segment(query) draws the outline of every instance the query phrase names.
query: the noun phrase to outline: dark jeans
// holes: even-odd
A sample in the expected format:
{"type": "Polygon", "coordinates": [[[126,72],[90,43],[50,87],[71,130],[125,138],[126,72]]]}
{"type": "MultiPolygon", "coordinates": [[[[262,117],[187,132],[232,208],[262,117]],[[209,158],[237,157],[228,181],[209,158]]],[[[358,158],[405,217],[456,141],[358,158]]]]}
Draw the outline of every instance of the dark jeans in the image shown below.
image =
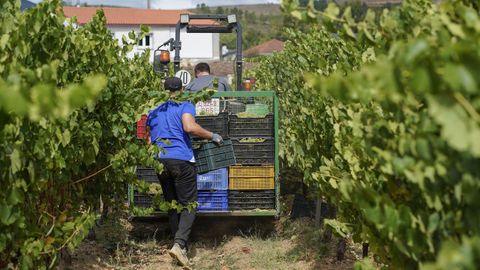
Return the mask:
{"type": "MultiPolygon", "coordinates": [[[[181,205],[185,206],[196,201],[197,199],[197,176],[195,164],[190,162],[174,159],[160,159],[160,161],[164,166],[164,171],[159,175],[160,183],[162,187],[165,200],[168,202],[175,200],[181,205]]],[[[184,247],[186,247],[193,223],[195,219],[196,210],[188,211],[187,209],[183,209],[180,213],[175,209],[168,211],[169,221],[172,232],[175,236],[174,241],[184,247]]]]}

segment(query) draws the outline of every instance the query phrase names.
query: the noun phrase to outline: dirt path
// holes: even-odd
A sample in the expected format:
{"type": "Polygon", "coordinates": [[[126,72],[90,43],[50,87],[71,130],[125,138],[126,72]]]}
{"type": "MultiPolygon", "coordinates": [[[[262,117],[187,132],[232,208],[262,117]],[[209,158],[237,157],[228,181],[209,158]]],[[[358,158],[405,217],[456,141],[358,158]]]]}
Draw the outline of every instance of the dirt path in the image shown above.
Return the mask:
{"type": "MultiPolygon", "coordinates": [[[[314,228],[311,220],[306,219],[294,221],[283,219],[276,221],[272,219],[252,218],[199,218],[196,222],[192,236],[192,242],[190,246],[189,255],[192,259],[193,269],[217,269],[221,270],[248,269],[352,269],[355,261],[359,259],[360,247],[349,243],[344,260],[340,262],[336,260],[336,240],[325,241],[322,233],[314,228]]],[[[180,269],[166,252],[170,246],[171,242],[166,220],[148,220],[128,222],[124,219],[114,217],[95,230],[96,240],[87,240],[72,254],[70,259],[65,259],[59,268],[76,270],[99,269],[180,269]]]]}

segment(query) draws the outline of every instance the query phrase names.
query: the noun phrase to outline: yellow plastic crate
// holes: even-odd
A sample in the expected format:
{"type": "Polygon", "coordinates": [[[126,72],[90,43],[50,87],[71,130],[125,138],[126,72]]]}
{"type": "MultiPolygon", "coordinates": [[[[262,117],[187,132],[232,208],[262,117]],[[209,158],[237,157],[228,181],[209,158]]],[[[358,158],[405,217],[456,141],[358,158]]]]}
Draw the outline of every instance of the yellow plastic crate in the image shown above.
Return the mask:
{"type": "Polygon", "coordinates": [[[274,189],[274,183],[275,173],[273,165],[269,165],[265,166],[231,166],[229,170],[229,190],[255,190],[274,189]]]}

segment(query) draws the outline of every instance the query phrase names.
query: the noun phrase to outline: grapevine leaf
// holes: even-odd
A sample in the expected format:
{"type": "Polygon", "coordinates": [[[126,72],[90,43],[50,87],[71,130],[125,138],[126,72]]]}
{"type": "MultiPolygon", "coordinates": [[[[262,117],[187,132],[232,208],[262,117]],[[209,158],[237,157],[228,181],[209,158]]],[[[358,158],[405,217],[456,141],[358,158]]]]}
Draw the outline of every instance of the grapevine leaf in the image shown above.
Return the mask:
{"type": "Polygon", "coordinates": [[[22,164],[20,151],[18,149],[14,149],[12,152],[12,154],[10,156],[11,163],[11,167],[12,173],[16,173],[22,169],[22,164]]]}
{"type": "Polygon", "coordinates": [[[5,225],[7,226],[12,224],[15,220],[15,218],[12,214],[13,207],[12,206],[4,205],[0,205],[0,222],[5,225]]]}
{"type": "Polygon", "coordinates": [[[470,142],[467,136],[470,133],[467,126],[468,120],[466,115],[462,108],[458,105],[453,105],[442,99],[433,97],[429,99],[430,107],[430,114],[442,127],[442,137],[448,142],[450,146],[459,151],[467,151],[470,146],[470,142]]]}
{"type": "Polygon", "coordinates": [[[475,93],[478,88],[474,77],[465,66],[461,65],[448,64],[443,68],[442,73],[447,84],[453,89],[462,89],[469,93],[475,93]]]}
{"type": "Polygon", "coordinates": [[[418,40],[412,45],[408,48],[408,51],[405,57],[405,61],[408,63],[410,63],[414,61],[423,53],[427,51],[428,47],[428,45],[426,41],[422,40],[418,40]]]}
{"type": "Polygon", "coordinates": [[[136,38],[136,36],[134,32],[132,31],[128,33],[128,37],[132,40],[135,40],[136,38]]]}
{"type": "Polygon", "coordinates": [[[150,31],[150,27],[146,25],[141,25],[140,28],[142,33],[144,34],[148,34],[150,31]]]}
{"type": "Polygon", "coordinates": [[[299,20],[301,20],[303,15],[302,12],[301,12],[297,10],[293,11],[292,10],[291,14],[293,17],[299,20]]]}
{"type": "Polygon", "coordinates": [[[15,205],[23,201],[23,195],[21,191],[17,188],[12,188],[8,197],[8,201],[9,205],[15,205]]]}
{"type": "Polygon", "coordinates": [[[325,13],[331,17],[336,17],[340,14],[340,10],[338,6],[337,5],[333,3],[329,3],[326,9],[325,8],[325,13]]]}
{"type": "Polygon", "coordinates": [[[324,222],[325,226],[333,230],[334,233],[338,236],[343,238],[347,237],[350,232],[346,224],[334,219],[325,219],[324,222]]]}

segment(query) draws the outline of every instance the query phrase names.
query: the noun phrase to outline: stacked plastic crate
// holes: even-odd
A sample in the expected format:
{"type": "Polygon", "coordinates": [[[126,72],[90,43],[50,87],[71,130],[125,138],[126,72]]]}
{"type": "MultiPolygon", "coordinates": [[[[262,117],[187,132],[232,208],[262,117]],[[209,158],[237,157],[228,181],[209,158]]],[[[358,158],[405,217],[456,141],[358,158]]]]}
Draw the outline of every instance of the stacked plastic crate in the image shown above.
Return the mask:
{"type": "Polygon", "coordinates": [[[142,115],[140,120],[137,122],[136,133],[137,139],[139,139],[144,140],[148,138],[148,134],[146,126],[147,119],[147,115],[143,114],[145,115],[142,115]]]}
{"type": "MultiPolygon", "coordinates": [[[[196,160],[198,197],[197,198],[198,206],[197,210],[200,212],[215,211],[228,211],[228,166],[236,164],[232,142],[226,138],[222,146],[218,146],[210,142],[194,142],[194,151],[196,160]]],[[[153,168],[145,167],[137,167],[136,173],[138,178],[148,183],[159,183],[158,176],[153,168]]],[[[138,207],[151,207],[152,201],[152,196],[148,194],[140,193],[134,190],[133,195],[133,204],[138,207]]]]}
{"type": "MultiPolygon", "coordinates": [[[[153,168],[147,167],[143,167],[139,166],[136,170],[136,174],[138,178],[148,183],[155,183],[159,184],[158,176],[156,172],[153,168]]],[[[138,192],[137,190],[133,190],[133,204],[134,206],[146,208],[151,207],[153,200],[153,196],[149,194],[143,193],[138,192]]],[[[136,135],[137,139],[143,140],[147,139],[149,135],[146,126],[147,119],[147,115],[145,114],[141,116],[141,118],[136,124],[136,135]]]]}
{"type": "Polygon", "coordinates": [[[229,134],[233,143],[234,150],[237,161],[237,165],[229,167],[229,210],[275,209],[275,203],[274,181],[275,181],[274,158],[274,121],[272,113],[262,117],[250,117],[244,118],[233,115],[229,115],[229,134]]]}
{"type": "MultiPolygon", "coordinates": [[[[223,145],[219,146],[211,142],[205,142],[193,141],[197,172],[198,205],[197,212],[205,212],[214,211],[216,212],[228,210],[228,169],[227,167],[236,163],[235,156],[233,150],[232,141],[228,140],[228,113],[220,113],[216,115],[202,116],[197,105],[197,114],[201,114],[196,119],[197,123],[208,130],[221,135],[224,139],[223,145]]],[[[208,110],[218,111],[218,108],[210,109],[208,110]]]]}
{"type": "MultiPolygon", "coordinates": [[[[159,182],[156,171],[152,168],[146,167],[137,167],[136,172],[138,178],[146,182],[147,183],[155,183],[159,184],[159,182]]],[[[135,190],[133,192],[133,204],[134,206],[147,208],[152,206],[153,196],[149,194],[141,193],[135,190]]]]}
{"type": "MultiPolygon", "coordinates": [[[[274,121],[273,114],[269,113],[268,106],[263,104],[248,104],[247,109],[247,116],[255,117],[240,117],[236,114],[245,111],[245,104],[237,101],[230,101],[222,103],[217,101],[198,103],[196,107],[197,113],[196,122],[208,130],[221,135],[224,139],[224,144],[220,146],[192,137],[197,168],[198,212],[214,212],[234,210],[275,209],[275,175],[274,162],[275,158],[274,129],[274,121]]],[[[136,175],[148,182],[158,181],[156,174],[151,168],[139,168],[136,175]]],[[[134,193],[134,202],[136,206],[147,207],[151,206],[151,199],[148,195],[134,193]]],[[[139,134],[141,138],[143,134],[139,134]]]]}
{"type": "Polygon", "coordinates": [[[220,211],[228,211],[228,172],[227,168],[222,168],[206,173],[197,175],[198,198],[197,199],[198,205],[197,212],[220,211]]]}

